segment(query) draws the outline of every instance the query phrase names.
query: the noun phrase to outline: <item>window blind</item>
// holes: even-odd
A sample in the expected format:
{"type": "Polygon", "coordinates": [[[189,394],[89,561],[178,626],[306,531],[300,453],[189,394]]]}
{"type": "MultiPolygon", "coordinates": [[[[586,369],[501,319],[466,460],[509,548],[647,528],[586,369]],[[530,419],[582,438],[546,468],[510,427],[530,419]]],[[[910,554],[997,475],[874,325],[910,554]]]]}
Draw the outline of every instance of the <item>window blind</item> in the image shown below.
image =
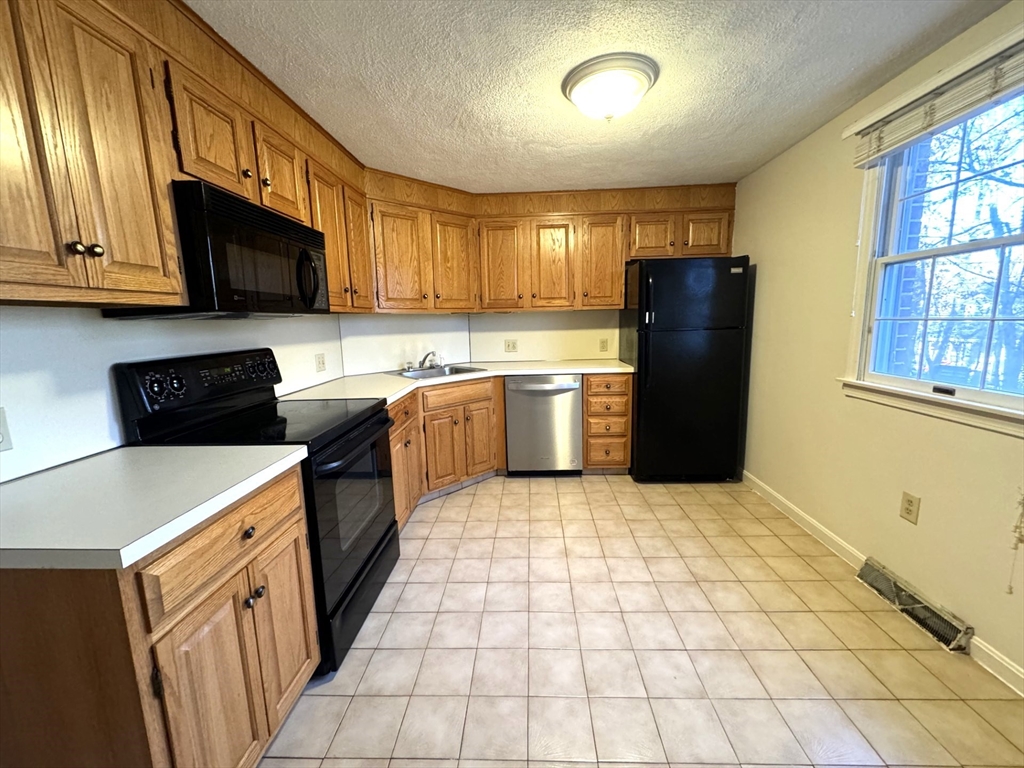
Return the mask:
{"type": "Polygon", "coordinates": [[[982,64],[944,84],[913,102],[857,132],[859,140],[855,152],[855,165],[860,168],[871,166],[883,157],[908,145],[928,134],[937,133],[975,109],[1012,96],[1024,89],[1024,43],[1017,43],[982,64]]]}

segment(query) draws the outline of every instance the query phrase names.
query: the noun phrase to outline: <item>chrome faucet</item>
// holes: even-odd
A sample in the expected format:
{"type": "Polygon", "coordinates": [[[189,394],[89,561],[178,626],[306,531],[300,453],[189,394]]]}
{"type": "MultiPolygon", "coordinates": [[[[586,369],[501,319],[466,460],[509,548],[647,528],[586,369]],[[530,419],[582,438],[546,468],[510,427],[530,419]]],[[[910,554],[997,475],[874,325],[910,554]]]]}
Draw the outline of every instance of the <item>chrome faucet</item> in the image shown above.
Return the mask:
{"type": "Polygon", "coordinates": [[[436,357],[436,351],[430,351],[422,358],[419,364],[419,368],[425,368],[428,360],[432,357],[436,357]]]}

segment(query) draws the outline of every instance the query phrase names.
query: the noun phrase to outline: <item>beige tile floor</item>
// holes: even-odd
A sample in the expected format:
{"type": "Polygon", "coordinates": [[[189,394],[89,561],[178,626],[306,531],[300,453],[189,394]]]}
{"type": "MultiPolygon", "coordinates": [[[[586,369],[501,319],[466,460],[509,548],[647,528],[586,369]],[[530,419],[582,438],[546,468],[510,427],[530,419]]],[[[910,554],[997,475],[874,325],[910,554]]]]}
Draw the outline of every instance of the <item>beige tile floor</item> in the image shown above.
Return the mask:
{"type": "Polygon", "coordinates": [[[561,762],[590,763],[906,766],[1024,766],[1024,701],[969,658],[950,654],[856,580],[853,569],[758,495],[741,485],[636,485],[626,476],[590,476],[579,479],[494,479],[418,507],[402,534],[402,558],[338,674],[311,684],[269,749],[263,768],[514,768],[561,762]]]}

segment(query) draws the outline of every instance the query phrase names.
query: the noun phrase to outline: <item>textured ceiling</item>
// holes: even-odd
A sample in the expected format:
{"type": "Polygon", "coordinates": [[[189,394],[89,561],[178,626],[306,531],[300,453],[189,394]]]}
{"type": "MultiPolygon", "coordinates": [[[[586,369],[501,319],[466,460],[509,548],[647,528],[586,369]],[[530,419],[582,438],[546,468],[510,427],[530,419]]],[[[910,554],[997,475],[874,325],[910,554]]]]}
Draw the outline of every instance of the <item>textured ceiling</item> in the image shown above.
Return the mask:
{"type": "Polygon", "coordinates": [[[523,191],[726,182],[741,179],[919,59],[999,7],[1001,0],[450,0],[186,0],[205,19],[366,165],[475,192],[523,191]],[[585,117],[561,95],[560,84],[568,69],[591,56],[619,50],[637,51],[653,57],[661,67],[661,78],[635,111],[609,124],[585,117]]]}

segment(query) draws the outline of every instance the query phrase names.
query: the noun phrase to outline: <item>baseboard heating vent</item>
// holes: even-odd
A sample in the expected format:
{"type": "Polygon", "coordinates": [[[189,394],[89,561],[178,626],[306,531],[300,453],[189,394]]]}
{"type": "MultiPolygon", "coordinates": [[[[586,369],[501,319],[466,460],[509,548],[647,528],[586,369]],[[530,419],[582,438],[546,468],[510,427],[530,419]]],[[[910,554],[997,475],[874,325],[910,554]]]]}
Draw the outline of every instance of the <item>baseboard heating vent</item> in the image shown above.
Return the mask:
{"type": "Polygon", "coordinates": [[[873,558],[868,557],[858,574],[858,579],[873,589],[888,602],[898,609],[950,650],[970,654],[970,641],[974,634],[974,628],[953,614],[938,606],[931,605],[918,595],[914,587],[904,581],[873,558]]]}

